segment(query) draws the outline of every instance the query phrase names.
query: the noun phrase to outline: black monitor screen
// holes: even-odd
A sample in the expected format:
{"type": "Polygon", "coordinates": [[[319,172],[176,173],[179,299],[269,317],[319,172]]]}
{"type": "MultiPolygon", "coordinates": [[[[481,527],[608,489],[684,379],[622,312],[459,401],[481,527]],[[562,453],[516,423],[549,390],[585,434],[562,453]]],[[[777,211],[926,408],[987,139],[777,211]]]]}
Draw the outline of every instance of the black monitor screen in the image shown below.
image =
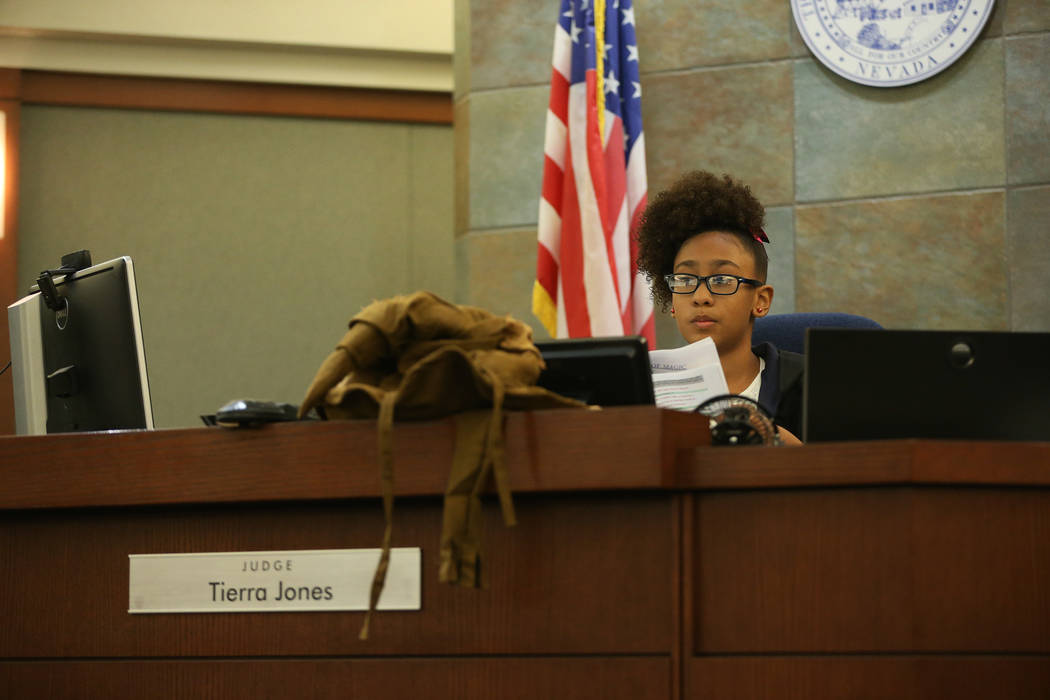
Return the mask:
{"type": "Polygon", "coordinates": [[[1050,373],[1045,370],[1045,359],[1050,353],[1050,333],[1033,333],[982,331],[815,329],[807,330],[806,372],[804,389],[805,441],[827,441],[914,438],[982,440],[1050,440],[1050,373]]]}
{"type": "Polygon", "coordinates": [[[652,377],[647,345],[643,336],[620,337],[550,340],[536,343],[542,354],[547,367],[538,380],[539,385],[562,395],[577,399],[589,404],[608,406],[619,405],[654,404],[652,377]]]}
{"type": "Polygon", "coordinates": [[[54,311],[45,304],[39,291],[10,306],[13,359],[20,365],[15,373],[16,393],[16,420],[19,433],[39,433],[41,423],[46,421],[46,433],[144,428],[153,428],[132,263],[129,258],[120,258],[56,279],[59,309],[54,311]]]}

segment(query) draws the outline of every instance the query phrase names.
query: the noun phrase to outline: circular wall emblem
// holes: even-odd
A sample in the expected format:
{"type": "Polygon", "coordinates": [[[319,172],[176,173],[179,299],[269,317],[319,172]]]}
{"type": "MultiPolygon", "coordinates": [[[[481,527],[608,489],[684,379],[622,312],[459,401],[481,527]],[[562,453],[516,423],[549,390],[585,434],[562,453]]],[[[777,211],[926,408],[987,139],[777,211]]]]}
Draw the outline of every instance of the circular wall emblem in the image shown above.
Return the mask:
{"type": "Polygon", "coordinates": [[[992,11],[994,0],[790,0],[795,22],[808,47],[824,65],[849,80],[870,86],[887,87],[901,86],[921,81],[942,71],[963,55],[980,33],[992,11]]]}

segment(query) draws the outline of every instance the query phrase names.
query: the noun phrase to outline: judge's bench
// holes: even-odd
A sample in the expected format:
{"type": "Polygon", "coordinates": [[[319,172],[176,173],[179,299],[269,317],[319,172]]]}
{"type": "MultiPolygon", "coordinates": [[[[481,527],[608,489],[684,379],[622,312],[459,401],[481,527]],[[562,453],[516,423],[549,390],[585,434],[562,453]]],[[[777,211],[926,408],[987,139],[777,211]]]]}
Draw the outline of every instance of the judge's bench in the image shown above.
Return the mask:
{"type": "Polygon", "coordinates": [[[510,413],[505,420],[506,460],[519,524],[505,527],[494,494],[485,498],[483,589],[460,588],[437,582],[442,501],[456,434],[453,420],[395,424],[393,545],[422,548],[421,610],[375,612],[368,641],[360,641],[361,611],[129,614],[129,554],[377,548],[384,532],[374,426],[370,421],[292,423],[240,430],[212,428],[0,438],[0,698],[223,697],[384,698],[807,698],[997,698],[1044,700],[1050,696],[1050,443],[895,441],[815,444],[799,448],[710,447],[705,418],[643,406],[601,410],[510,413]]]}

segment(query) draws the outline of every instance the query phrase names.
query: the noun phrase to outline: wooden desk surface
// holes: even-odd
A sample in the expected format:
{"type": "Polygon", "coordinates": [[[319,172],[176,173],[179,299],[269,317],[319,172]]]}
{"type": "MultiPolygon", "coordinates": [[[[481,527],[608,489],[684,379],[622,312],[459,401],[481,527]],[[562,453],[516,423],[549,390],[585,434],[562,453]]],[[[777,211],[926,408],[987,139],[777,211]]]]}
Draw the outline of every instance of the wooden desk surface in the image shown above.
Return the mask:
{"type": "MultiPolygon", "coordinates": [[[[972,442],[906,440],[817,444],[796,448],[710,448],[705,418],[642,406],[591,411],[556,410],[506,414],[506,464],[515,492],[641,489],[689,490],[908,483],[1050,485],[1050,443],[972,442]]],[[[373,497],[379,494],[375,424],[371,420],[273,424],[257,429],[205,428],[0,438],[0,509],[183,503],[204,503],[373,497]]],[[[395,428],[395,490],[401,496],[442,494],[455,440],[453,420],[396,423],[395,428]]]]}
{"type": "MultiPolygon", "coordinates": [[[[209,428],[0,438],[0,470],[8,487],[0,490],[0,508],[26,508],[174,503],[236,502],[294,499],[310,500],[377,496],[379,492],[376,425],[372,420],[272,424],[259,429],[209,428]]],[[[505,447],[512,488],[521,492],[655,488],[672,485],[677,451],[709,442],[705,418],[640,406],[593,411],[557,410],[506,414],[505,447]]],[[[443,494],[454,444],[454,421],[396,422],[394,430],[395,490],[400,496],[443,494]]]]}

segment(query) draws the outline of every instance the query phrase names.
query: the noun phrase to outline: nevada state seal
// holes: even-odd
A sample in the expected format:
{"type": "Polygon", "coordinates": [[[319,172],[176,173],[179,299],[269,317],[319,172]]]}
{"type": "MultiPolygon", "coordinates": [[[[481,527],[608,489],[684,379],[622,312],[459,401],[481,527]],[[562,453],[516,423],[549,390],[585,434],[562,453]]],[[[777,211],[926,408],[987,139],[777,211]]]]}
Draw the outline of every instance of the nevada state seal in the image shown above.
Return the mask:
{"type": "Polygon", "coordinates": [[[944,70],[965,53],[980,34],[992,11],[994,0],[790,0],[795,22],[809,49],[828,68],[849,80],[869,86],[892,87],[907,85],[924,80],[944,70]]]}

